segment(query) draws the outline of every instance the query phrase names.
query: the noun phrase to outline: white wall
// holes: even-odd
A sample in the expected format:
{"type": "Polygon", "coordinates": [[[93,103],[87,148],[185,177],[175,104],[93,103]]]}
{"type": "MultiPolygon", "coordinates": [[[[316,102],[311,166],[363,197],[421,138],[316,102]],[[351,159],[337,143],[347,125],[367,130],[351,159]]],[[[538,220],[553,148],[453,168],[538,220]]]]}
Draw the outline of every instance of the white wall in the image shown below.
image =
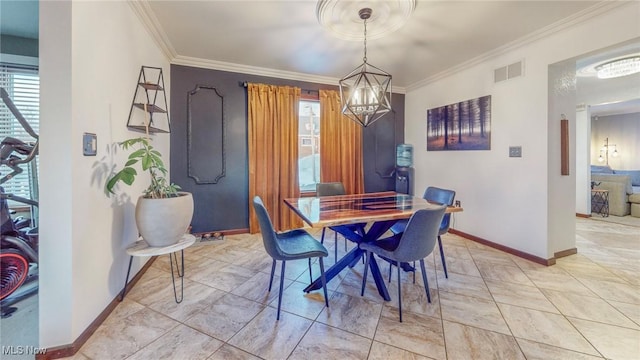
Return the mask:
{"type": "Polygon", "coordinates": [[[590,143],[591,123],[589,107],[585,106],[584,108],[576,112],[576,140],[575,144],[576,158],[576,213],[586,215],[591,213],[590,176],[590,143]]]}
{"type": "Polygon", "coordinates": [[[606,163],[599,163],[598,158],[600,151],[604,144],[606,138],[608,138],[610,146],[615,144],[620,156],[612,157],[612,151],[609,152],[609,165],[615,170],[636,170],[640,169],[640,113],[632,113],[597,117],[599,120],[591,119],[591,164],[602,165],[606,163]]]}
{"type": "MultiPolygon", "coordinates": [[[[548,71],[549,65],[607,46],[640,36],[638,4],[632,3],[620,7],[554,34],[550,35],[420,88],[408,90],[406,97],[405,140],[413,145],[416,171],[416,190],[432,185],[455,189],[464,209],[462,213],[456,215],[455,229],[543,258],[551,258],[555,252],[563,250],[554,242],[575,243],[575,220],[560,224],[549,224],[549,214],[562,213],[562,219],[575,218],[575,175],[559,178],[560,169],[550,162],[551,157],[559,159],[559,114],[549,117],[548,71]],[[466,151],[426,152],[426,110],[432,108],[485,95],[492,95],[491,151],[466,151]],[[502,83],[493,84],[493,69],[525,59],[525,75],[502,83]],[[508,146],[522,145],[522,158],[508,158],[508,146]],[[551,191],[555,197],[548,197],[551,191]]],[[[573,138],[575,142],[575,103],[572,109],[565,113],[571,122],[573,138]]],[[[571,152],[571,172],[575,174],[575,152],[571,152]]]]}
{"type": "MultiPolygon", "coordinates": [[[[137,232],[133,217],[135,202],[145,185],[144,178],[114,198],[108,198],[103,191],[106,176],[116,166],[122,166],[127,155],[121,151],[114,151],[112,144],[141,134],[127,131],[126,124],[141,65],[163,67],[165,86],[169,86],[169,63],[142,25],[127,2],[58,2],[40,1],[41,126],[40,175],[41,216],[40,346],[48,347],[71,344],[118,294],[122,287],[128,262],[125,249],[137,239],[137,232]],[[85,131],[97,134],[99,151],[95,157],[82,156],[82,135],[85,131]]],[[[169,136],[154,136],[154,145],[169,159],[169,136]]],[[[143,264],[135,258],[132,277],[143,264]]]]}

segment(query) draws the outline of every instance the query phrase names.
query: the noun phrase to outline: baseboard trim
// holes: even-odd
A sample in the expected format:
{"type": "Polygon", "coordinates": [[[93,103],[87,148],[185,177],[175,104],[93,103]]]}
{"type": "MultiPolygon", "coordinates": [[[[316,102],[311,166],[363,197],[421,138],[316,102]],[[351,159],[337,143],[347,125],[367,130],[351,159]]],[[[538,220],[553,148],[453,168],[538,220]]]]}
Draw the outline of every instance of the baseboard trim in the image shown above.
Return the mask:
{"type": "Polygon", "coordinates": [[[451,228],[450,227],[449,232],[467,239],[496,249],[519,257],[539,264],[547,266],[554,265],[556,262],[556,258],[546,259],[529,254],[500,244],[495,243],[485,239],[451,228]]]}
{"type": "MultiPolygon", "coordinates": [[[[48,360],[74,356],[85,343],[117,306],[120,302],[120,292],[116,296],[98,316],[80,335],[72,344],[64,345],[45,349],[44,353],[36,355],[35,360],[48,360]]],[[[127,287],[129,289],[134,286],[151,266],[157,257],[150,258],[136,275],[128,284],[127,287]]]]}
{"type": "Polygon", "coordinates": [[[589,214],[576,213],[576,217],[585,218],[589,218],[592,216],[589,214]]]}
{"type": "Polygon", "coordinates": [[[577,254],[577,248],[571,248],[569,249],[568,249],[554,253],[554,258],[556,258],[556,259],[572,255],[577,254]]]}

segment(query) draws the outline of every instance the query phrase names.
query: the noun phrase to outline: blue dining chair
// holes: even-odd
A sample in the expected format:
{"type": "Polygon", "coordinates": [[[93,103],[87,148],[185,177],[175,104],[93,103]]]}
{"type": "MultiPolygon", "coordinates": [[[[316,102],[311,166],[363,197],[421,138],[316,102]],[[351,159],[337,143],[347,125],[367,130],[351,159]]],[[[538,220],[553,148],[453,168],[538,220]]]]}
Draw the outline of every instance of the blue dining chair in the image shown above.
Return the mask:
{"type": "MultiPolygon", "coordinates": [[[[340,182],[326,182],[322,183],[316,183],[316,196],[321,197],[328,196],[345,195],[346,191],[343,184],[340,182]]],[[[337,262],[337,257],[338,249],[337,251],[338,234],[342,228],[349,228],[353,231],[359,231],[363,228],[364,224],[351,224],[347,225],[332,226],[328,228],[334,231],[334,252],[335,262],[337,262]]],[[[326,228],[325,226],[322,230],[321,239],[321,243],[324,243],[324,240],[326,228]]],[[[345,251],[347,251],[347,240],[345,237],[345,251]]]]}
{"type": "MultiPolygon", "coordinates": [[[[425,191],[423,198],[430,202],[449,206],[453,205],[456,193],[455,191],[436,187],[428,187],[425,191]]],[[[445,234],[449,231],[451,214],[447,212],[444,216],[439,228],[437,239],[445,277],[448,278],[448,275],[445,257],[442,244],[441,235],[445,234]]],[[[399,234],[403,232],[407,225],[407,220],[400,220],[393,225],[390,230],[395,234],[399,234]]],[[[391,277],[391,266],[390,264],[389,275],[389,280],[391,277]]],[[[414,274],[414,283],[415,281],[415,272],[414,274]]]]}
{"type": "MultiPolygon", "coordinates": [[[[446,206],[440,206],[432,209],[424,209],[416,211],[408,221],[406,227],[403,232],[377,241],[368,242],[359,244],[359,248],[366,251],[366,261],[361,290],[361,296],[364,295],[368,271],[369,264],[374,254],[397,263],[419,261],[425,289],[429,304],[431,300],[429,288],[424,262],[424,258],[431,254],[435,246],[439,228],[445,212],[446,206]]],[[[398,295],[399,317],[401,323],[402,320],[401,279],[400,280],[401,267],[398,266],[397,276],[398,284],[398,295]]]]}
{"type": "Polygon", "coordinates": [[[266,251],[273,259],[268,291],[271,291],[272,284],[277,260],[282,261],[281,268],[280,285],[278,298],[277,319],[279,321],[285,273],[285,264],[287,260],[309,259],[309,266],[310,278],[312,278],[311,269],[311,258],[317,257],[319,261],[322,282],[326,306],[329,307],[323,258],[329,255],[325,247],[306,231],[302,229],[298,229],[277,233],[274,228],[268,213],[260,197],[256,195],[253,200],[253,205],[258,219],[264,246],[266,251]]]}

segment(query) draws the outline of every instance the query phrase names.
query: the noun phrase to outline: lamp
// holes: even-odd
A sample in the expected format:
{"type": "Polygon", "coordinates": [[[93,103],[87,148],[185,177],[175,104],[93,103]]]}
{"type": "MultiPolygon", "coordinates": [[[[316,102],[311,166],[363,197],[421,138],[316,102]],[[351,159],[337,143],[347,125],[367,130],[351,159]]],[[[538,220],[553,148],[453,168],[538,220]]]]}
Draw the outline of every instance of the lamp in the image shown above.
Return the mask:
{"type": "Polygon", "coordinates": [[[617,157],[618,153],[617,148],[615,144],[609,144],[608,137],[607,137],[604,142],[604,146],[600,149],[600,153],[597,161],[601,163],[606,161],[606,165],[608,165],[609,154],[611,146],[613,148],[613,152],[611,154],[612,157],[617,157]],[[605,156],[603,158],[603,152],[605,156]]]}
{"type": "Polygon", "coordinates": [[[613,78],[618,77],[629,75],[640,72],[640,56],[632,56],[634,57],[629,57],[618,59],[604,63],[595,67],[597,74],[598,78],[603,79],[613,78]]]}
{"type": "Polygon", "coordinates": [[[357,122],[364,127],[369,125],[391,110],[391,82],[392,76],[388,73],[368,63],[367,58],[366,38],[367,32],[367,20],[372,16],[372,9],[368,8],[363,8],[358,11],[359,16],[364,22],[364,51],[363,64],[356,68],[343,78],[339,82],[341,101],[343,105],[342,113],[351,119],[357,122]]]}

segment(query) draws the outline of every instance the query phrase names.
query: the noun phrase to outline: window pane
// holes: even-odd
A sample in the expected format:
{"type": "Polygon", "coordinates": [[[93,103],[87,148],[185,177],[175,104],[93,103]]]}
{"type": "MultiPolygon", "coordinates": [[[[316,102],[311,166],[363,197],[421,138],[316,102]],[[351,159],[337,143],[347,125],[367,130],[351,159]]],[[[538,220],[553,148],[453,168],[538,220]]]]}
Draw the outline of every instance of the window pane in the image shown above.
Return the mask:
{"type": "MultiPolygon", "coordinates": [[[[10,98],[16,107],[33,129],[35,133],[39,133],[39,76],[36,69],[26,68],[0,64],[0,86],[6,90],[10,98]]],[[[37,157],[34,163],[19,165],[24,171],[1,185],[7,193],[27,198],[37,199],[37,190],[33,182],[37,177],[37,157]]],[[[4,103],[0,100],[0,140],[10,137],[18,139],[26,143],[34,144],[36,140],[25,131],[13,114],[4,103]]],[[[12,172],[8,166],[0,166],[0,178],[12,172]]],[[[14,152],[13,155],[24,159],[24,155],[14,152]]],[[[9,205],[18,205],[17,203],[9,201],[9,205]]]]}
{"type": "Polygon", "coordinates": [[[299,182],[301,191],[315,191],[316,184],[320,181],[320,166],[319,149],[320,121],[319,117],[320,111],[320,105],[318,101],[312,101],[300,100],[299,117],[299,182]]]}

